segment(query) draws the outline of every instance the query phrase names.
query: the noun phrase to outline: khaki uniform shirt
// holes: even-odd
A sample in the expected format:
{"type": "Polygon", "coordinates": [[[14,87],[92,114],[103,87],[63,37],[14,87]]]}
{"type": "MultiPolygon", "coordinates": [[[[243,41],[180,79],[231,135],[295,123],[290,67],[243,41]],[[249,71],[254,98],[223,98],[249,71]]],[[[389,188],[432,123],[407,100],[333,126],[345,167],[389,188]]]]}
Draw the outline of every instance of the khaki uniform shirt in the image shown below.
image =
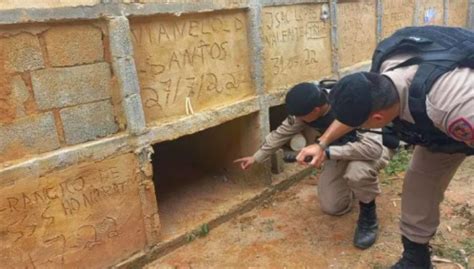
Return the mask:
{"type": "MultiPolygon", "coordinates": [[[[359,141],[353,142],[338,146],[329,146],[330,158],[332,160],[377,160],[382,156],[383,148],[381,135],[370,133],[357,133],[359,141]]],[[[305,128],[312,128],[300,119],[296,118],[290,123],[287,117],[278,128],[270,133],[266,138],[264,143],[258,151],[253,156],[257,162],[262,162],[265,160],[277,150],[285,144],[296,134],[301,132],[305,128]]]]}
{"type": "MultiPolygon", "coordinates": [[[[426,101],[427,115],[433,122],[436,127],[455,140],[461,141],[474,148],[474,70],[469,68],[463,68],[457,68],[441,76],[433,85],[427,97],[426,101]]],[[[418,65],[403,67],[390,71],[385,71],[413,56],[413,54],[401,54],[385,60],[381,67],[381,73],[391,79],[397,89],[400,99],[400,119],[413,123],[414,120],[409,110],[408,102],[409,90],[412,80],[418,68],[418,65]]]]}

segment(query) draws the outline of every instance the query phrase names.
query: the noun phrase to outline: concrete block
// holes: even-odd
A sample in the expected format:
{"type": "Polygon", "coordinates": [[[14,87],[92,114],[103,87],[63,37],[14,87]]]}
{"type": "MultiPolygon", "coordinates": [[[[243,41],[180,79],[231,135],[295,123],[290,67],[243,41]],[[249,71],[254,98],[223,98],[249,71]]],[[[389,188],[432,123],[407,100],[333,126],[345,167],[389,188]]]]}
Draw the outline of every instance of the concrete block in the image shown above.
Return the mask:
{"type": "Polygon", "coordinates": [[[383,0],[383,9],[382,38],[386,38],[392,34],[398,29],[412,25],[414,19],[415,9],[415,0],[383,0]]]}
{"type": "Polygon", "coordinates": [[[0,47],[5,53],[6,59],[5,66],[8,71],[15,72],[22,72],[26,71],[39,69],[44,67],[44,63],[42,54],[41,49],[38,38],[34,35],[26,33],[21,33],[11,37],[0,39],[0,47]]]}
{"type": "Polygon", "coordinates": [[[97,64],[82,66],[63,68],[59,68],[39,70],[32,73],[32,80],[33,88],[37,104],[40,109],[60,108],[66,106],[70,106],[105,99],[109,97],[109,91],[111,75],[108,63],[97,63],[97,64]]]}
{"type": "Polygon", "coordinates": [[[26,155],[47,152],[59,148],[59,141],[57,135],[53,113],[45,113],[40,115],[24,118],[8,125],[4,125],[0,126],[0,153],[0,162],[13,159],[20,158],[26,155]]]}
{"type": "Polygon", "coordinates": [[[2,255],[0,259],[3,268],[23,268],[31,265],[48,268],[106,268],[145,248],[147,241],[139,190],[140,176],[136,155],[129,153],[99,161],[90,161],[52,172],[40,177],[33,175],[29,170],[22,173],[10,173],[9,178],[0,173],[0,183],[9,180],[15,183],[0,187],[0,208],[2,216],[0,220],[0,228],[3,232],[1,243],[2,255]]]}
{"type": "Polygon", "coordinates": [[[248,21],[246,12],[242,10],[235,11],[192,14],[187,14],[180,16],[157,16],[150,18],[137,18],[131,20],[131,28],[135,62],[140,84],[141,96],[144,106],[145,114],[147,123],[164,121],[168,118],[186,116],[186,107],[192,107],[195,113],[243,100],[255,94],[254,84],[250,74],[251,68],[249,56],[248,21]]]}
{"type": "Polygon", "coordinates": [[[462,27],[466,27],[468,26],[469,4],[469,0],[459,0],[457,1],[449,1],[448,6],[448,26],[462,27]]]}
{"type": "Polygon", "coordinates": [[[262,11],[262,22],[261,29],[264,48],[263,49],[263,59],[264,87],[267,92],[281,91],[286,90],[295,84],[306,81],[317,80],[331,75],[331,44],[330,23],[329,19],[321,19],[323,13],[327,8],[327,4],[307,4],[303,5],[279,6],[265,7],[262,11]]]}
{"type": "Polygon", "coordinates": [[[338,10],[337,21],[338,31],[339,51],[338,49],[339,66],[341,69],[349,67],[366,61],[370,61],[377,42],[376,31],[377,27],[376,8],[376,1],[345,1],[337,4],[338,10]],[[362,29],[356,32],[354,29],[362,29]]]}
{"type": "Polygon", "coordinates": [[[56,66],[70,66],[80,64],[97,62],[103,60],[104,53],[104,49],[102,41],[102,33],[100,29],[89,25],[65,25],[51,28],[44,35],[49,58],[51,65],[56,66]]]}
{"type": "Polygon", "coordinates": [[[417,12],[418,12],[417,17],[417,21],[420,26],[427,25],[443,25],[444,13],[444,0],[423,0],[425,1],[420,1],[417,12]]]}
{"type": "Polygon", "coordinates": [[[112,56],[117,57],[124,57],[133,55],[133,50],[130,35],[130,31],[129,22],[126,17],[121,16],[119,17],[114,17],[109,20],[109,31],[110,49],[112,56]]]}
{"type": "Polygon", "coordinates": [[[74,107],[62,109],[60,115],[63,125],[66,143],[70,145],[93,140],[99,137],[103,137],[118,132],[118,126],[116,124],[112,106],[109,100],[88,104],[81,105],[74,107]]]}

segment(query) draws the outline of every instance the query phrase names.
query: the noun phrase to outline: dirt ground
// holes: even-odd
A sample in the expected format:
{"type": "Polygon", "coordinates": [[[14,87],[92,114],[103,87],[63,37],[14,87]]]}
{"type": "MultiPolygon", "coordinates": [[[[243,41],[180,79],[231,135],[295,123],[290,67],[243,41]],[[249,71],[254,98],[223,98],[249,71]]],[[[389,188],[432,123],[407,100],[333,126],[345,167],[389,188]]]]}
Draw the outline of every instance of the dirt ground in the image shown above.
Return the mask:
{"type": "MultiPolygon", "coordinates": [[[[340,217],[326,216],[320,209],[316,193],[317,176],[307,177],[287,190],[279,193],[256,208],[210,231],[207,235],[197,239],[167,255],[147,265],[147,269],[156,268],[371,268],[386,268],[397,261],[402,250],[398,225],[400,213],[400,196],[403,173],[393,176],[383,175],[381,181],[383,192],[377,201],[379,219],[381,228],[378,240],[369,250],[359,250],[352,246],[353,231],[358,214],[358,209],[355,205],[352,212],[340,217]]],[[[436,268],[446,269],[451,268],[474,268],[474,191],[472,187],[474,180],[474,158],[470,158],[465,161],[448,188],[442,207],[442,221],[432,244],[436,268]]]]}

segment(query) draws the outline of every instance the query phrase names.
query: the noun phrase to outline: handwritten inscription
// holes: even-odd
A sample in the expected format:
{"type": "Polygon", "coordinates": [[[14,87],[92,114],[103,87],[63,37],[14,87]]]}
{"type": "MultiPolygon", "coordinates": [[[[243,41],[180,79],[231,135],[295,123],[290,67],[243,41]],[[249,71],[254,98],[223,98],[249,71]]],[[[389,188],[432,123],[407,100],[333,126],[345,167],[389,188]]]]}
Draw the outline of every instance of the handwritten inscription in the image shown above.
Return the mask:
{"type": "Polygon", "coordinates": [[[267,44],[273,47],[278,45],[280,43],[315,40],[316,39],[327,38],[326,25],[320,18],[320,13],[314,12],[314,10],[295,7],[293,8],[289,8],[264,11],[264,18],[266,31],[264,37],[267,44]]]}
{"type": "Polygon", "coordinates": [[[44,187],[40,190],[36,190],[30,193],[22,192],[13,196],[7,196],[3,201],[3,207],[0,212],[7,210],[11,213],[26,211],[49,204],[55,200],[60,200],[65,216],[72,215],[81,208],[88,208],[105,199],[114,195],[124,193],[128,179],[121,179],[125,181],[113,182],[115,180],[120,179],[119,172],[114,166],[106,170],[99,170],[95,173],[85,176],[80,176],[65,180],[56,185],[48,186],[44,187]],[[106,182],[113,181],[104,185],[95,187],[93,184],[86,186],[86,181],[96,180],[98,178],[106,182]]]}
{"type": "Polygon", "coordinates": [[[265,82],[267,91],[283,90],[298,82],[312,80],[316,80],[322,77],[330,74],[331,66],[331,59],[329,21],[321,19],[321,14],[322,4],[317,4],[313,5],[303,5],[280,7],[268,7],[263,10],[263,24],[262,28],[265,47],[264,53],[265,67],[265,82]]]}
{"type": "Polygon", "coordinates": [[[413,24],[413,19],[415,4],[415,0],[384,0],[383,5],[384,11],[383,15],[382,28],[383,26],[382,34],[383,38],[387,37],[394,33],[397,30],[404,27],[409,26],[413,24]]]}
{"type": "Polygon", "coordinates": [[[340,30],[339,39],[339,50],[340,68],[348,67],[364,61],[369,61],[376,45],[376,16],[375,1],[363,0],[365,1],[358,1],[342,2],[338,4],[338,25],[340,30]],[[354,29],[360,29],[355,32],[354,29]]]}
{"type": "Polygon", "coordinates": [[[78,264],[83,256],[88,256],[88,260],[95,260],[100,263],[107,263],[107,258],[100,257],[103,245],[109,244],[106,249],[113,248],[115,243],[123,246],[120,242],[130,244],[130,248],[137,251],[144,240],[144,235],[133,234],[134,239],[127,238],[128,231],[124,227],[129,227],[132,220],[136,226],[143,227],[138,194],[138,184],[134,172],[136,165],[133,155],[126,155],[93,164],[86,164],[65,169],[37,179],[17,179],[14,185],[0,189],[0,236],[2,240],[0,247],[0,264],[10,267],[45,267],[72,266],[76,264],[80,267],[87,266],[78,264]],[[16,255],[3,255],[13,251],[16,255]],[[93,250],[92,254],[84,251],[93,250]]]}
{"type": "Polygon", "coordinates": [[[196,15],[189,15],[180,17],[168,16],[162,16],[151,19],[142,19],[132,20],[131,28],[135,50],[135,56],[141,87],[141,92],[147,121],[155,121],[163,118],[185,114],[185,104],[188,98],[195,111],[244,98],[253,93],[250,75],[246,17],[240,10],[218,14],[196,15]]]}

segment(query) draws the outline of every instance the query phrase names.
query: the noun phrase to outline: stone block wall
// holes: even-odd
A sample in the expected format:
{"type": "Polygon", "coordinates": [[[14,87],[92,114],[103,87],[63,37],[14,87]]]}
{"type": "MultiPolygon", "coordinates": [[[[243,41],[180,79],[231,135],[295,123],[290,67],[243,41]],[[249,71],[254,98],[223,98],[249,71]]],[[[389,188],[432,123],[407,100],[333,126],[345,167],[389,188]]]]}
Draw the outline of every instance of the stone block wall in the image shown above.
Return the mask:
{"type": "Polygon", "coordinates": [[[338,77],[343,74],[369,65],[372,52],[378,41],[404,26],[433,24],[457,26],[474,29],[474,0],[193,0],[74,0],[66,1],[45,0],[41,1],[3,1],[0,6],[0,264],[10,267],[81,267],[100,268],[113,265],[137,253],[144,255],[159,241],[160,221],[152,178],[154,172],[150,163],[152,145],[190,135],[248,115],[256,115],[257,139],[247,151],[255,150],[269,131],[269,108],[282,104],[287,89],[296,83],[338,77]]]}
{"type": "Polygon", "coordinates": [[[118,90],[113,80],[108,45],[104,40],[107,35],[107,28],[103,22],[93,21],[85,23],[79,22],[52,24],[9,25],[0,30],[0,66],[2,77],[0,87],[0,132],[2,139],[0,143],[0,162],[13,160],[34,154],[39,154],[101,138],[119,132],[122,115],[113,92],[118,90]],[[91,114],[95,120],[90,122],[91,114]]]}

